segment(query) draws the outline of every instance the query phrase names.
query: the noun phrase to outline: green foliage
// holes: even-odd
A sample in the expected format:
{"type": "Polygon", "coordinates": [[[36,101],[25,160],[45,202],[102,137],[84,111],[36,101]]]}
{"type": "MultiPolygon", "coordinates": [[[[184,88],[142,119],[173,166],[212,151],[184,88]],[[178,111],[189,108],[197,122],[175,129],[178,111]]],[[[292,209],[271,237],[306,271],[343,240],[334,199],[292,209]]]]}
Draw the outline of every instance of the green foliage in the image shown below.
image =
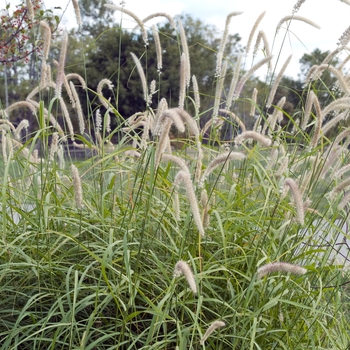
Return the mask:
{"type": "MultiPolygon", "coordinates": [[[[224,108],[227,91],[215,96],[218,79],[214,78],[216,60],[214,48],[219,42],[199,23],[187,16],[184,20],[193,72],[197,77],[204,103],[198,111],[191,88],[186,88],[185,109],[171,107],[178,106],[180,42],[167,25],[159,27],[164,55],[164,72],[158,77],[151,38],[149,48],[145,49],[139,36],[123,30],[107,28],[98,39],[88,40],[89,48],[82,75],[87,77],[88,85],[85,111],[88,123],[72,135],[67,125],[69,121],[80,124],[76,96],[70,101],[68,84],[64,85],[62,96],[55,95],[55,84],[41,86],[30,97],[35,113],[36,131],[25,135],[6,119],[2,119],[1,216],[2,233],[0,239],[0,342],[4,349],[227,349],[349,349],[349,260],[347,223],[348,219],[347,187],[342,181],[348,179],[348,170],[343,168],[349,161],[346,136],[337,140],[322,133],[322,119],[316,104],[319,91],[315,90],[314,106],[306,130],[295,122],[294,116],[306,117],[302,106],[311,84],[299,93],[287,95],[293,105],[267,111],[263,108],[270,86],[262,85],[260,100],[256,103],[258,119],[251,117],[248,134],[243,132],[244,124],[239,117],[255,102],[245,96],[234,100],[231,110],[237,116],[229,121],[237,131],[228,145],[219,138],[223,118],[212,114],[213,100],[220,99],[224,108]],[[152,97],[152,104],[146,104],[134,61],[129,56],[130,49],[140,58],[148,82],[157,76],[157,92],[152,97]],[[306,274],[271,272],[260,278],[258,268],[277,261],[305,267],[306,274]],[[179,260],[185,261],[192,272],[198,292],[194,293],[188,286],[189,275],[174,277],[174,267],[179,260]],[[108,78],[117,78],[110,97],[105,87],[102,97],[93,88],[106,70],[108,78]],[[226,324],[200,343],[211,323],[219,320],[226,324]],[[175,125],[186,137],[173,141],[169,139],[170,123],[175,125]],[[123,118],[134,112],[126,101],[134,101],[140,114],[125,123],[123,118]],[[214,56],[199,65],[207,68],[202,73],[193,62],[200,61],[204,51],[214,56]],[[97,118],[94,110],[104,101],[108,101],[108,111],[97,118]],[[277,110],[288,122],[271,118],[277,110]],[[70,117],[62,116],[63,106],[69,106],[70,117]],[[207,131],[203,130],[207,115],[211,116],[207,131]],[[80,160],[76,159],[76,149],[85,154],[80,160]],[[160,110],[164,104],[163,96],[169,101],[165,111],[160,110]],[[79,176],[71,170],[72,163],[78,168],[79,176]],[[199,234],[199,225],[204,225],[204,235],[199,234]],[[178,182],[179,171],[186,175],[178,182]],[[196,110],[192,117],[184,111],[196,110]],[[117,133],[119,143],[111,143],[117,133]]],[[[74,83],[77,76],[68,76],[68,71],[80,72],[77,61],[69,60],[65,77],[74,83]]],[[[227,46],[227,64],[236,64],[230,55],[235,46],[227,46]]],[[[282,80],[276,99],[282,94],[289,80],[282,80]]],[[[73,42],[69,54],[79,52],[79,45],[73,42]]],[[[18,111],[14,108],[2,111],[12,117],[18,111]]],[[[248,84],[257,86],[258,82],[252,78],[248,84]]],[[[235,37],[227,45],[237,43],[235,37]]]]}

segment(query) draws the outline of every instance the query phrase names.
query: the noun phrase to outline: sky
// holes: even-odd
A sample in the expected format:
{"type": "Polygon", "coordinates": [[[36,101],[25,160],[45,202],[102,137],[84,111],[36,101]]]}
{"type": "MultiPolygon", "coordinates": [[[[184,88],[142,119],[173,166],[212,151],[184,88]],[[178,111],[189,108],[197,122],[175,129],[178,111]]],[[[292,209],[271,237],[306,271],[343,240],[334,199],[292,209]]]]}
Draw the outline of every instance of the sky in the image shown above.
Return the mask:
{"type": "MultiPolygon", "coordinates": [[[[319,25],[322,29],[317,29],[304,22],[293,20],[286,37],[286,26],[282,27],[279,34],[275,36],[276,25],[284,17],[292,14],[292,10],[297,1],[293,0],[184,0],[124,0],[125,8],[133,12],[141,19],[155,12],[166,12],[172,16],[183,13],[189,14],[209,24],[214,24],[223,32],[225,25],[226,17],[230,12],[243,11],[242,15],[233,17],[229,29],[232,34],[238,33],[242,37],[241,44],[245,46],[252,28],[256,20],[262,12],[267,11],[261,22],[255,35],[256,36],[259,30],[264,30],[270,45],[274,47],[272,54],[274,55],[273,63],[278,65],[276,71],[278,71],[289,55],[293,55],[290,63],[285,72],[286,76],[296,77],[300,69],[299,60],[304,53],[311,53],[316,47],[323,51],[336,49],[338,40],[346,29],[350,27],[350,0],[305,0],[296,15],[305,17],[319,25]],[[283,53],[279,57],[279,50],[284,40],[283,53]]],[[[75,22],[71,0],[45,0],[47,7],[59,6],[63,9],[67,7],[62,26],[70,26],[75,22]]],[[[163,19],[158,19],[148,22],[150,25],[163,19]]],[[[258,73],[261,77],[264,73],[262,67],[258,73]]],[[[132,20],[128,15],[123,14],[123,18],[132,20]]],[[[113,4],[120,5],[120,0],[116,0],[113,4]]],[[[250,64],[248,55],[246,65],[250,64]]],[[[120,19],[120,12],[115,14],[120,19]]]]}

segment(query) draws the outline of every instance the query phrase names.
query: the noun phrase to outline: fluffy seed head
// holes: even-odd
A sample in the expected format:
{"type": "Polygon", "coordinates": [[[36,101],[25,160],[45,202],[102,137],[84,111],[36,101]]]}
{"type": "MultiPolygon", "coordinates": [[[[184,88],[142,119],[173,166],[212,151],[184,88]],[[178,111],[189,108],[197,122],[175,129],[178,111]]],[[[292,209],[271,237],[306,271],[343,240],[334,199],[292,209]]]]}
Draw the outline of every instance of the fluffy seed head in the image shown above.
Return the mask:
{"type": "Polygon", "coordinates": [[[71,170],[73,185],[75,197],[76,206],[78,210],[82,209],[83,205],[83,194],[82,189],[81,180],[78,169],[77,168],[75,165],[71,165],[71,170]]]}
{"type": "Polygon", "coordinates": [[[221,328],[225,326],[225,323],[222,321],[215,321],[211,323],[211,324],[208,328],[201,340],[200,342],[201,346],[206,340],[216,329],[221,328]]]}
{"type": "Polygon", "coordinates": [[[78,2],[78,0],[72,0],[74,10],[76,18],[77,23],[80,27],[82,24],[82,22],[80,10],[78,2]]]}
{"type": "Polygon", "coordinates": [[[320,26],[314,22],[304,17],[300,16],[292,15],[288,15],[290,16],[286,16],[281,19],[276,28],[276,33],[278,33],[283,23],[286,22],[290,20],[298,20],[308,24],[318,29],[320,29],[320,26]]]}
{"type": "Polygon", "coordinates": [[[260,279],[264,276],[270,273],[275,272],[283,272],[297,274],[302,275],[306,273],[307,269],[298,265],[293,264],[284,262],[274,262],[276,263],[271,263],[261,266],[257,271],[258,275],[258,279],[260,279]]]}
{"type": "Polygon", "coordinates": [[[177,262],[174,269],[174,275],[175,277],[179,277],[182,275],[184,275],[188,283],[190,288],[195,295],[197,292],[197,288],[194,276],[192,271],[188,264],[184,261],[181,260],[177,262]]]}
{"type": "Polygon", "coordinates": [[[64,69],[66,57],[68,42],[68,34],[66,30],[63,35],[63,39],[62,39],[60,55],[58,65],[57,71],[56,86],[56,97],[61,97],[62,85],[64,81],[65,76],[64,69]]]}
{"type": "Polygon", "coordinates": [[[186,172],[182,170],[180,171],[179,171],[175,177],[174,182],[174,186],[178,186],[179,182],[183,182],[186,188],[186,192],[192,212],[194,221],[198,229],[201,236],[204,237],[205,234],[201,218],[199,211],[198,204],[195,194],[193,184],[190,175],[186,172]]]}
{"type": "Polygon", "coordinates": [[[288,186],[291,190],[294,200],[295,206],[296,206],[298,222],[302,225],[304,225],[304,207],[301,193],[297,185],[294,180],[290,178],[286,178],[284,182],[285,186],[288,186]]]}
{"type": "Polygon", "coordinates": [[[261,134],[257,132],[253,131],[246,131],[244,132],[243,132],[235,138],[235,143],[236,145],[240,145],[242,142],[243,141],[250,138],[262,144],[263,146],[268,147],[270,146],[272,142],[270,138],[265,137],[261,134]]]}

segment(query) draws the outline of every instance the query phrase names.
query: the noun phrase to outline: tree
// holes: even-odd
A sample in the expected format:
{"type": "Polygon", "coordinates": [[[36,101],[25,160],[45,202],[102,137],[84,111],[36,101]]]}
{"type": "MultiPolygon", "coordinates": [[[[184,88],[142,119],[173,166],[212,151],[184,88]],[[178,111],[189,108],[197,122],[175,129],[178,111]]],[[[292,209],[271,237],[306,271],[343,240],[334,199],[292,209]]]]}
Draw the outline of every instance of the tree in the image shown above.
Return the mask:
{"type": "Polygon", "coordinates": [[[110,27],[110,24],[113,24],[113,15],[112,11],[104,6],[105,4],[109,4],[112,2],[108,0],[84,0],[79,2],[79,6],[81,14],[82,19],[82,23],[81,30],[82,34],[90,36],[92,38],[97,38],[105,29],[110,27]]]}
{"type": "Polygon", "coordinates": [[[59,24],[59,17],[53,15],[52,10],[47,10],[43,9],[43,0],[28,0],[22,2],[12,10],[10,2],[0,11],[1,15],[0,38],[0,81],[3,85],[5,89],[0,89],[0,107],[7,106],[12,102],[24,99],[29,87],[34,87],[38,80],[38,74],[41,56],[42,40],[37,40],[39,31],[40,21],[47,20],[54,34],[59,24]]]}
{"type": "MultiPolygon", "coordinates": [[[[27,63],[29,62],[29,56],[36,52],[40,52],[41,46],[41,42],[35,42],[34,37],[35,35],[34,30],[39,24],[41,20],[45,20],[52,21],[52,10],[43,10],[43,4],[42,0],[28,0],[15,6],[15,10],[11,11],[11,5],[9,2],[4,9],[1,9],[0,46],[0,63],[5,64],[11,64],[23,60],[27,63]]],[[[59,18],[55,17],[57,27],[59,22],[59,18]]]]}

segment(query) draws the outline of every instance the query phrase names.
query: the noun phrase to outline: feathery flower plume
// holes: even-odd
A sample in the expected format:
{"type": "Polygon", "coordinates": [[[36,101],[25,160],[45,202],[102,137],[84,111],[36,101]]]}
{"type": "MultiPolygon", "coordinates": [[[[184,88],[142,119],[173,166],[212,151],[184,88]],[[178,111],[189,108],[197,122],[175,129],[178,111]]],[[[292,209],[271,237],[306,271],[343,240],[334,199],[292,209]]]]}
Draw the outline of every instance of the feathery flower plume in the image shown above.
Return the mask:
{"type": "Polygon", "coordinates": [[[350,39],[350,27],[348,27],[344,32],[339,39],[338,45],[339,45],[343,48],[349,43],[350,39]]]}
{"type": "Polygon", "coordinates": [[[32,163],[35,163],[35,158],[31,155],[30,150],[21,143],[16,140],[13,138],[11,138],[10,141],[12,143],[12,147],[11,146],[10,149],[12,153],[12,148],[15,148],[19,150],[21,155],[32,163]]]}
{"type": "MultiPolygon", "coordinates": [[[[258,34],[257,37],[253,52],[254,57],[256,55],[259,48],[260,43],[261,39],[263,42],[266,56],[270,56],[271,55],[270,51],[270,47],[265,33],[262,29],[258,34]]],[[[269,69],[271,64],[269,61],[269,69]]]]}
{"type": "Polygon", "coordinates": [[[229,91],[227,98],[226,107],[225,107],[228,111],[231,107],[234,96],[234,94],[237,84],[241,67],[242,54],[239,54],[236,61],[234,70],[230,86],[229,91]]]}
{"type": "Polygon", "coordinates": [[[79,6],[78,1],[79,0],[72,0],[74,10],[76,18],[76,19],[78,26],[81,26],[82,24],[82,20],[79,6]]]}
{"type": "Polygon", "coordinates": [[[342,2],[350,6],[350,1],[348,0],[339,0],[342,2]]]}
{"type": "Polygon", "coordinates": [[[138,120],[138,121],[130,125],[130,127],[123,127],[121,130],[127,133],[131,131],[132,130],[134,130],[141,127],[141,128],[145,128],[146,124],[146,121],[142,120],[138,120]]]}
{"type": "Polygon", "coordinates": [[[169,14],[162,12],[157,12],[148,16],[141,21],[144,23],[145,23],[151,19],[155,18],[156,17],[165,17],[169,22],[173,29],[176,29],[176,27],[175,23],[173,19],[169,14]]]}
{"type": "Polygon", "coordinates": [[[268,118],[262,130],[262,134],[265,134],[267,127],[269,128],[268,133],[270,136],[271,134],[271,133],[275,128],[275,127],[277,120],[280,121],[283,117],[283,115],[281,111],[286,101],[286,97],[284,95],[279,101],[274,109],[273,113],[268,118]],[[279,118],[280,116],[280,120],[279,118]]]}
{"type": "Polygon", "coordinates": [[[55,160],[54,159],[55,152],[56,154],[58,150],[58,146],[59,134],[56,132],[54,132],[52,136],[51,144],[49,154],[49,160],[51,161],[55,160]]]}
{"type": "Polygon", "coordinates": [[[80,100],[74,85],[71,81],[70,83],[70,87],[73,95],[74,100],[75,108],[77,112],[79,125],[79,131],[82,136],[84,133],[85,125],[83,113],[80,102],[80,100]]]}
{"type": "Polygon", "coordinates": [[[307,269],[298,265],[284,262],[276,262],[274,263],[270,263],[262,266],[258,268],[257,272],[258,274],[257,278],[260,279],[264,276],[270,273],[277,272],[283,272],[296,274],[301,275],[303,275],[307,273],[307,269]]]}
{"type": "Polygon", "coordinates": [[[167,147],[170,142],[169,136],[169,132],[172,124],[172,120],[170,118],[166,118],[161,124],[160,133],[158,143],[155,154],[155,165],[156,169],[158,167],[163,153],[167,147]]]}
{"type": "Polygon", "coordinates": [[[173,108],[172,110],[177,113],[183,122],[187,124],[190,131],[196,138],[200,135],[199,130],[197,125],[195,121],[188,112],[183,109],[177,108],[173,108]]]}
{"type": "Polygon", "coordinates": [[[253,140],[258,142],[262,145],[266,147],[268,147],[270,146],[272,142],[270,138],[265,137],[261,134],[257,132],[253,131],[247,131],[243,132],[234,139],[236,145],[240,145],[244,140],[249,139],[253,139],[253,140]]]}
{"type": "Polygon", "coordinates": [[[105,78],[105,79],[100,80],[100,82],[99,82],[96,90],[97,94],[98,97],[102,105],[107,109],[110,107],[106,99],[106,98],[103,97],[103,95],[102,91],[104,86],[107,85],[108,89],[111,91],[113,91],[114,86],[110,80],[105,78]]]}
{"type": "MultiPolygon", "coordinates": [[[[30,92],[27,96],[26,101],[30,102],[32,99],[38,92],[43,90],[45,88],[39,85],[30,92]]],[[[45,87],[52,87],[54,89],[56,88],[56,84],[50,80],[50,81],[47,82],[47,86],[45,87]]]]}
{"type": "Polygon", "coordinates": [[[290,178],[286,178],[284,182],[284,185],[289,187],[292,193],[294,200],[295,205],[297,212],[297,216],[298,222],[302,225],[304,225],[304,207],[301,193],[297,185],[294,180],[290,178]]]}
{"type": "Polygon", "coordinates": [[[274,142],[273,147],[270,153],[268,160],[267,167],[268,169],[272,169],[275,165],[277,162],[278,157],[279,153],[278,149],[277,145],[278,146],[277,142],[274,142]]]}
{"type": "Polygon", "coordinates": [[[183,51],[184,55],[185,53],[185,58],[184,70],[185,68],[184,74],[186,75],[184,75],[186,83],[186,87],[189,87],[190,83],[191,76],[190,71],[190,59],[188,47],[187,40],[184,28],[182,23],[179,19],[178,25],[179,25],[180,38],[183,51]]]}
{"type": "Polygon", "coordinates": [[[313,102],[316,112],[316,121],[314,133],[313,137],[310,144],[310,148],[312,148],[316,147],[319,139],[320,133],[322,126],[323,117],[322,119],[322,113],[319,101],[316,95],[314,95],[313,102]]]}
{"type": "Polygon", "coordinates": [[[6,119],[0,119],[0,124],[4,124],[8,126],[8,129],[7,127],[5,128],[1,128],[7,130],[11,129],[14,133],[16,130],[15,126],[8,120],[6,119]]]}
{"type": "Polygon", "coordinates": [[[212,117],[213,118],[217,117],[221,101],[221,97],[224,84],[224,82],[226,75],[227,65],[227,61],[225,61],[222,67],[222,70],[220,76],[217,77],[216,84],[216,88],[214,100],[213,114],[212,117]]]}
{"type": "Polygon", "coordinates": [[[267,101],[266,106],[266,108],[270,108],[276,93],[277,89],[282,78],[285,70],[290,62],[292,55],[290,55],[282,67],[275,80],[270,91],[267,101]]]}
{"type": "Polygon", "coordinates": [[[281,177],[282,176],[287,172],[288,168],[289,161],[289,157],[286,155],[281,162],[279,169],[276,171],[275,176],[277,178],[281,177]]]}
{"type": "Polygon", "coordinates": [[[305,79],[305,83],[303,87],[304,88],[310,82],[319,79],[323,71],[321,71],[320,67],[319,69],[319,65],[313,65],[308,71],[307,75],[305,79]]]}
{"type": "Polygon", "coordinates": [[[349,117],[350,115],[349,111],[345,111],[345,112],[339,114],[324,125],[321,129],[321,133],[324,135],[325,135],[342,120],[346,121],[349,117]]]}
{"type": "MultiPolygon", "coordinates": [[[[76,79],[80,82],[81,86],[81,88],[86,89],[87,87],[87,86],[86,82],[82,76],[76,73],[70,73],[66,75],[66,78],[67,80],[76,79]]],[[[112,86],[113,88],[113,85],[112,86]]]]}
{"type": "Polygon", "coordinates": [[[34,11],[33,7],[32,0],[26,0],[26,4],[29,15],[31,21],[34,21],[34,11]]]}
{"type": "Polygon", "coordinates": [[[350,186],[350,178],[347,179],[338,184],[332,191],[332,193],[336,194],[337,193],[338,193],[343,190],[349,186],[350,186]]]}
{"type": "Polygon", "coordinates": [[[147,84],[145,75],[143,69],[139,60],[135,54],[134,53],[130,53],[133,59],[137,69],[140,77],[144,95],[144,99],[147,105],[149,105],[149,101],[148,98],[149,97],[147,84]]]}
{"type": "Polygon", "coordinates": [[[228,110],[224,109],[219,109],[219,112],[224,114],[229,115],[233,122],[236,122],[241,129],[242,132],[245,132],[246,130],[246,128],[244,124],[238,116],[234,113],[228,110]]]}
{"type": "Polygon", "coordinates": [[[288,15],[290,16],[286,16],[281,19],[276,28],[276,33],[278,33],[283,23],[288,21],[291,20],[296,20],[301,21],[310,25],[318,29],[320,29],[320,26],[314,22],[304,17],[300,16],[292,15],[288,15]]]}
{"type": "Polygon", "coordinates": [[[302,120],[301,129],[305,131],[306,128],[311,114],[311,111],[313,103],[315,96],[314,92],[311,90],[309,90],[308,95],[306,101],[304,113],[302,120]]]}
{"type": "Polygon", "coordinates": [[[259,24],[265,15],[266,13],[266,11],[265,11],[263,12],[262,12],[255,22],[253,27],[250,33],[246,47],[246,54],[248,54],[250,49],[251,43],[254,35],[259,24]]]}
{"type": "Polygon", "coordinates": [[[197,288],[194,276],[192,271],[188,264],[184,261],[181,260],[177,262],[174,269],[174,277],[179,277],[182,275],[184,275],[188,283],[190,288],[195,295],[197,292],[197,288]]]}
{"type": "Polygon", "coordinates": [[[47,85],[46,78],[47,80],[47,71],[46,73],[48,65],[43,61],[41,67],[40,82],[40,86],[42,87],[46,87],[47,85]]]}
{"type": "Polygon", "coordinates": [[[111,121],[109,111],[107,110],[105,114],[105,122],[106,132],[109,133],[111,132],[111,121]]]}
{"type": "Polygon", "coordinates": [[[162,153],[161,161],[168,162],[170,161],[176,164],[180,167],[182,171],[184,171],[190,175],[190,172],[187,165],[186,164],[182,159],[176,156],[169,154],[164,153],[163,155],[162,153]]]}
{"type": "Polygon", "coordinates": [[[158,31],[155,25],[152,25],[152,31],[154,39],[156,51],[157,61],[157,70],[160,75],[162,68],[162,50],[159,36],[158,31]]]}
{"type": "Polygon", "coordinates": [[[166,119],[170,119],[171,121],[181,133],[185,132],[185,127],[182,119],[179,113],[180,111],[184,111],[183,109],[179,108],[171,108],[173,109],[168,109],[164,111],[163,111],[162,115],[158,118],[158,121],[156,127],[156,134],[158,134],[160,129],[162,125],[166,119]]]}
{"type": "Polygon", "coordinates": [[[299,11],[299,10],[301,6],[305,1],[306,0],[298,0],[296,4],[294,6],[292,12],[294,14],[299,11]]]}
{"type": "Polygon", "coordinates": [[[142,149],[146,149],[148,144],[149,137],[149,133],[151,126],[153,123],[153,114],[146,112],[146,118],[141,137],[141,141],[140,148],[142,149]]]}
{"type": "Polygon", "coordinates": [[[321,65],[324,64],[328,64],[340,51],[341,53],[341,48],[336,48],[336,49],[329,53],[326,57],[322,62],[321,65]]]}
{"type": "Polygon", "coordinates": [[[349,109],[350,107],[350,97],[343,97],[345,98],[340,98],[332,102],[325,107],[322,111],[322,117],[325,118],[330,112],[334,110],[345,109],[349,109]]]}
{"type": "Polygon", "coordinates": [[[152,80],[150,84],[149,95],[149,104],[153,103],[152,102],[152,97],[156,92],[156,80],[152,80]]]}
{"type": "Polygon", "coordinates": [[[62,97],[59,97],[58,99],[61,107],[63,116],[68,128],[71,139],[72,140],[74,140],[74,130],[72,122],[66,105],[65,102],[62,97]]]}
{"type": "Polygon", "coordinates": [[[6,118],[6,114],[7,115],[12,111],[18,108],[29,108],[34,116],[37,110],[33,104],[28,101],[19,101],[14,103],[13,103],[4,110],[5,114],[4,118],[6,118]]]}
{"type": "Polygon", "coordinates": [[[257,97],[258,91],[255,87],[253,90],[252,97],[250,113],[250,117],[254,117],[255,115],[257,101],[257,97]]]}
{"type": "Polygon", "coordinates": [[[201,134],[203,138],[210,127],[212,130],[213,128],[217,128],[221,127],[224,121],[223,118],[219,118],[217,117],[215,118],[209,119],[208,121],[201,130],[201,134]]]}
{"type": "MultiPolygon", "coordinates": [[[[63,83],[67,93],[69,97],[69,100],[72,105],[73,108],[75,108],[74,102],[74,98],[72,92],[67,78],[65,74],[63,76],[63,83]]],[[[58,65],[58,63],[54,61],[54,63],[57,67],[58,65]]]]}
{"type": "Polygon", "coordinates": [[[258,69],[271,60],[273,56],[271,55],[263,59],[256,64],[248,71],[244,74],[237,85],[233,96],[233,100],[238,99],[243,87],[246,82],[258,69]]]}
{"type": "Polygon", "coordinates": [[[335,162],[341,158],[342,158],[342,155],[345,150],[344,145],[342,146],[338,145],[337,139],[339,136],[346,136],[350,133],[350,129],[346,129],[336,137],[336,138],[332,145],[329,146],[325,153],[325,157],[324,158],[319,178],[324,179],[325,175],[333,168],[338,168],[333,166],[335,162]]]}
{"type": "Polygon", "coordinates": [[[132,12],[122,7],[116,5],[110,4],[104,4],[105,7],[113,10],[117,10],[122,12],[128,15],[134,19],[140,27],[141,29],[143,41],[144,41],[146,46],[148,45],[148,39],[147,32],[145,29],[144,24],[138,16],[137,16],[132,12]]]}
{"type": "Polygon", "coordinates": [[[55,94],[56,92],[56,97],[61,97],[62,85],[64,83],[64,79],[65,75],[64,70],[65,63],[67,50],[68,40],[68,34],[66,30],[63,35],[63,38],[61,44],[61,48],[57,71],[56,84],[56,89],[55,94]]]}
{"type": "Polygon", "coordinates": [[[246,158],[246,157],[243,153],[239,152],[229,152],[231,151],[220,154],[209,163],[201,178],[199,183],[199,187],[203,187],[205,179],[212,173],[212,171],[222,164],[232,160],[242,160],[246,158]]]}
{"type": "Polygon", "coordinates": [[[100,109],[98,109],[96,110],[95,119],[95,123],[96,131],[101,132],[102,130],[102,119],[100,111],[100,109]]]}
{"type": "Polygon", "coordinates": [[[51,29],[47,22],[45,21],[40,21],[40,25],[44,30],[43,46],[42,53],[43,60],[44,62],[48,59],[49,51],[51,43],[51,29]]]}
{"type": "Polygon", "coordinates": [[[14,135],[17,140],[21,139],[20,138],[20,132],[24,129],[28,129],[29,125],[29,124],[28,120],[25,119],[21,121],[20,124],[19,124],[14,132],[14,135]]]}
{"type": "MultiPolygon", "coordinates": [[[[339,143],[345,138],[347,138],[348,141],[348,139],[347,137],[350,133],[350,129],[349,127],[347,128],[337,135],[337,136],[334,140],[332,147],[334,148],[334,147],[338,146],[339,143]]],[[[343,146],[348,145],[346,142],[343,146]]]]}
{"type": "Polygon", "coordinates": [[[225,323],[222,321],[213,321],[205,333],[200,342],[201,345],[205,344],[204,343],[207,339],[216,329],[221,328],[225,326],[225,323]]]}
{"type": "Polygon", "coordinates": [[[340,178],[343,174],[350,170],[350,163],[342,167],[336,171],[335,171],[333,175],[336,179],[340,178]]]}
{"type": "Polygon", "coordinates": [[[339,204],[338,207],[339,210],[342,210],[345,206],[350,204],[350,192],[347,192],[339,204]]]}
{"type": "MultiPolygon", "coordinates": [[[[52,125],[59,133],[61,137],[64,137],[65,135],[62,128],[56,119],[52,114],[52,113],[49,114],[47,109],[45,107],[44,110],[44,115],[46,119],[50,119],[49,120],[52,125]]],[[[37,102],[33,100],[26,100],[29,102],[38,109],[40,108],[40,104],[37,102]]]]}
{"type": "Polygon", "coordinates": [[[179,107],[183,109],[184,107],[185,98],[186,94],[186,78],[187,68],[186,70],[187,61],[185,53],[182,53],[180,63],[180,75],[179,94],[179,107]]]}
{"type": "Polygon", "coordinates": [[[173,195],[174,214],[176,221],[180,221],[180,208],[179,195],[177,190],[175,188],[173,195]]]}
{"type": "Polygon", "coordinates": [[[79,173],[79,172],[76,166],[72,164],[71,167],[72,178],[74,191],[75,197],[76,206],[78,210],[82,209],[83,203],[82,205],[83,198],[83,194],[82,190],[81,179],[79,173]]]}
{"type": "Polygon", "coordinates": [[[223,56],[224,51],[228,35],[230,22],[232,17],[235,16],[240,15],[244,12],[233,12],[229,14],[228,13],[226,20],[224,32],[221,40],[218,52],[217,57],[216,71],[215,76],[218,77],[221,75],[222,62],[223,56]]]}
{"type": "Polygon", "coordinates": [[[186,172],[182,170],[180,171],[179,171],[175,177],[174,182],[174,186],[178,186],[180,182],[184,183],[186,189],[186,193],[189,201],[193,216],[194,221],[198,229],[201,236],[204,237],[205,234],[202,222],[199,211],[198,205],[193,186],[190,175],[186,172]]]}
{"type": "Polygon", "coordinates": [[[324,64],[320,65],[316,65],[310,68],[310,69],[306,78],[306,84],[313,80],[317,79],[319,73],[320,74],[326,70],[333,74],[336,77],[340,87],[344,92],[348,94],[350,93],[350,89],[349,85],[344,78],[343,74],[336,68],[334,66],[327,64],[324,64]]]}
{"type": "Polygon", "coordinates": [[[192,76],[192,81],[194,97],[195,102],[196,114],[198,114],[200,107],[200,98],[198,84],[197,80],[195,75],[192,76]]]}
{"type": "Polygon", "coordinates": [[[188,127],[190,132],[195,136],[196,144],[198,153],[197,156],[197,160],[195,177],[195,181],[198,181],[200,175],[202,164],[203,153],[202,150],[202,146],[201,142],[199,138],[200,134],[197,124],[190,114],[183,109],[179,108],[175,108],[171,110],[168,111],[173,111],[178,114],[178,115],[181,119],[183,123],[186,123],[188,127]]]}
{"type": "Polygon", "coordinates": [[[154,121],[152,126],[151,127],[151,131],[153,135],[158,135],[160,131],[161,123],[159,123],[159,121],[161,118],[164,111],[168,109],[168,105],[166,99],[164,98],[162,98],[158,104],[156,113],[154,121]]]}
{"type": "Polygon", "coordinates": [[[350,55],[347,55],[339,65],[337,68],[341,73],[342,71],[342,70],[347,63],[350,59],[350,55]]]}

